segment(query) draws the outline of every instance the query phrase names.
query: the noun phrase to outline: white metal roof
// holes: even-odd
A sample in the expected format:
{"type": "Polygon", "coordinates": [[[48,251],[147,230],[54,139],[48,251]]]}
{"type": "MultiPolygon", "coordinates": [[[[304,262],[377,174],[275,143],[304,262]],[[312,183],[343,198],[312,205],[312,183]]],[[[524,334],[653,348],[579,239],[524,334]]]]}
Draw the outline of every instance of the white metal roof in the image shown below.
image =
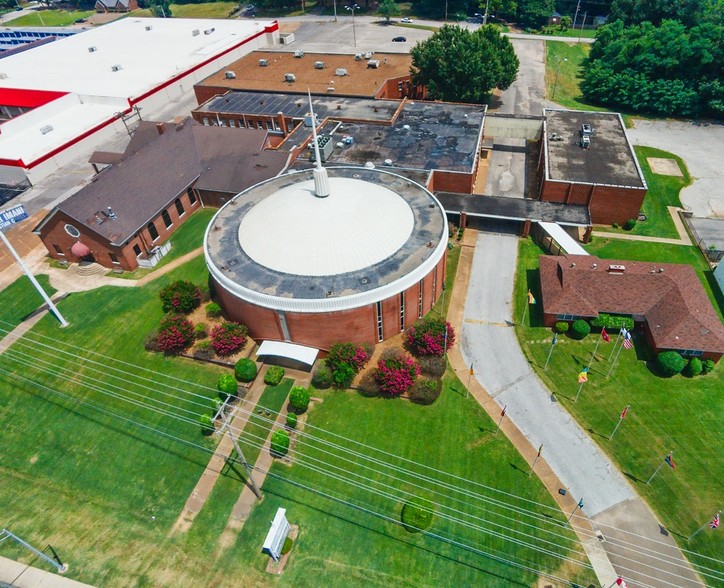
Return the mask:
{"type": "Polygon", "coordinates": [[[408,202],[387,187],[351,178],[329,178],[330,195],[322,199],[314,195],[314,182],[307,181],[289,185],[255,205],[244,217],[239,228],[240,245],[255,262],[277,271],[297,275],[321,276],[355,271],[379,262],[396,252],[407,240],[414,226],[414,216],[408,202]]]}
{"type": "Polygon", "coordinates": [[[589,253],[576,241],[558,224],[549,222],[539,222],[540,227],[551,236],[563,249],[566,253],[574,255],[589,255],[589,253]]]}
{"type": "Polygon", "coordinates": [[[263,341],[260,346],[257,352],[257,356],[272,356],[288,358],[298,361],[307,365],[312,366],[316,360],[318,353],[317,349],[287,342],[271,341],[263,341]]]}

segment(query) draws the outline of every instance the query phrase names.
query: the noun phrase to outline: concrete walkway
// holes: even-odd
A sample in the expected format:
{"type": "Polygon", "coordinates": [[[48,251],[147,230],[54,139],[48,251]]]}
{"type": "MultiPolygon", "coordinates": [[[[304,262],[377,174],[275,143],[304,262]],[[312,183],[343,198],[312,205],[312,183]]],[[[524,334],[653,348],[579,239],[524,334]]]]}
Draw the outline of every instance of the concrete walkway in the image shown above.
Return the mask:
{"type": "MultiPolygon", "coordinates": [[[[559,503],[557,487],[566,488],[573,504],[584,497],[584,512],[605,535],[618,532],[607,526],[612,519],[625,537],[628,531],[668,544],[673,562],[669,569],[654,558],[630,553],[630,547],[614,549],[608,541],[601,543],[617,571],[627,579],[640,578],[639,586],[698,586],[702,585],[671,538],[662,536],[659,522],[598,447],[558,403],[536,377],[520,349],[512,325],[512,292],[517,256],[518,237],[509,235],[478,234],[467,230],[465,236],[469,244],[475,239],[475,254],[471,260],[469,255],[462,255],[454,294],[466,291],[464,281],[468,278],[467,298],[460,318],[453,309],[450,315],[461,329],[460,350],[462,365],[455,369],[464,382],[470,365],[474,366],[476,383],[471,392],[496,420],[502,407],[508,405],[503,431],[531,463],[540,444],[544,445],[544,464],[536,466],[536,472],[559,503]],[[628,516],[635,509],[637,516],[628,516]],[[557,481],[551,486],[551,477],[557,481]]],[[[616,576],[609,564],[598,562],[596,570],[602,585],[611,585],[616,576]]],[[[592,535],[581,528],[576,532],[590,541],[592,535]]],[[[571,502],[567,502],[564,511],[572,512],[571,502]]],[[[586,519],[579,519],[578,528],[586,519]]]]}
{"type": "Polygon", "coordinates": [[[14,588],[94,588],[90,585],[78,582],[49,571],[44,570],[21,563],[4,557],[0,557],[0,583],[7,583],[14,588]]]}
{"type": "Polygon", "coordinates": [[[668,206],[667,208],[680,238],[666,238],[640,235],[625,233],[615,233],[593,230],[593,236],[606,238],[649,242],[676,245],[692,246],[693,244],[681,218],[679,214],[680,209],[678,207],[668,206]]]}

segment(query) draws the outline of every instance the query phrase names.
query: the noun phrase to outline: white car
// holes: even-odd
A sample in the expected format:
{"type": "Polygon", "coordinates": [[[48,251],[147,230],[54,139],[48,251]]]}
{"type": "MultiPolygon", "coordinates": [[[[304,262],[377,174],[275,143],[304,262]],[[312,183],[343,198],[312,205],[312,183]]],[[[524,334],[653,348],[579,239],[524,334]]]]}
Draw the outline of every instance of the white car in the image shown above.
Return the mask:
{"type": "Polygon", "coordinates": [[[411,18],[407,17],[403,18],[402,18],[400,22],[403,23],[411,23],[413,22],[411,18]]]}

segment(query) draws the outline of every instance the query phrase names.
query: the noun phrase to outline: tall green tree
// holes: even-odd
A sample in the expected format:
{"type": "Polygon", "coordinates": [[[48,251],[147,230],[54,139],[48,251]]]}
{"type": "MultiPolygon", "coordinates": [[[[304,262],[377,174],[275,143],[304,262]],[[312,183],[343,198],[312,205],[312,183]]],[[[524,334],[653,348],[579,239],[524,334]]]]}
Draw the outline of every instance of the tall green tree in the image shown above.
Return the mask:
{"type": "Polygon", "coordinates": [[[639,24],[643,22],[649,22],[657,26],[665,20],[677,20],[689,27],[705,23],[709,23],[722,25],[724,16],[724,0],[613,0],[609,14],[609,22],[620,20],[626,25],[639,24]]]}
{"type": "Polygon", "coordinates": [[[483,0],[479,3],[478,7],[480,14],[485,14],[486,6],[488,11],[488,16],[493,15],[504,18],[515,18],[517,13],[517,5],[516,0],[483,0]]]}
{"type": "Polygon", "coordinates": [[[517,16],[519,25],[525,28],[532,29],[538,29],[545,25],[555,10],[555,5],[554,0],[519,0],[518,5],[518,12],[517,16]]]}
{"type": "Polygon", "coordinates": [[[507,89],[517,76],[519,61],[508,38],[501,35],[499,28],[493,25],[488,25],[472,31],[453,25],[444,25],[428,39],[415,45],[411,50],[412,62],[411,71],[413,83],[427,87],[429,99],[470,103],[486,103],[493,89],[507,89]]]}
{"type": "Polygon", "coordinates": [[[400,15],[400,9],[395,0],[383,0],[380,4],[378,11],[378,14],[382,16],[389,22],[391,17],[400,15]]]}
{"type": "Polygon", "coordinates": [[[472,1],[468,0],[431,0],[417,0],[412,3],[415,5],[415,12],[421,15],[434,19],[442,20],[445,16],[445,11],[447,7],[448,18],[451,20],[458,14],[466,15],[473,8],[478,4],[477,0],[472,1]]]}

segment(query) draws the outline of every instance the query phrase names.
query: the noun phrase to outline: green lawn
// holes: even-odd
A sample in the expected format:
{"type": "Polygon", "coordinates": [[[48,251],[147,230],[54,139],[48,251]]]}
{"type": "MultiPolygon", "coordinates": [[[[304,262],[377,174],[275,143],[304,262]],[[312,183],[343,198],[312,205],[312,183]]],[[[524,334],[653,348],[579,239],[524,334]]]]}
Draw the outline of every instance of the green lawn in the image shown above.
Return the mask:
{"type": "MultiPolygon", "coordinates": [[[[171,13],[173,18],[210,18],[223,19],[230,18],[231,15],[240,4],[233,2],[221,2],[208,2],[192,4],[170,4],[171,13]]],[[[145,9],[136,9],[129,14],[134,17],[153,17],[153,12],[147,8],[145,9]]]]}
{"type": "Polygon", "coordinates": [[[547,90],[546,94],[549,99],[569,109],[591,111],[607,109],[585,103],[579,88],[582,64],[583,60],[587,57],[590,50],[590,45],[555,41],[548,41],[546,45],[546,80],[547,90]],[[558,78],[556,85],[556,73],[558,78]]]}
{"type": "Polygon", "coordinates": [[[595,38],[597,30],[593,29],[584,29],[582,32],[579,26],[575,29],[569,29],[565,31],[561,31],[557,26],[552,25],[545,28],[537,34],[556,37],[568,37],[573,39],[584,38],[595,38]]]}
{"type": "MultiPolygon", "coordinates": [[[[26,276],[22,276],[0,292],[0,328],[5,329],[12,328],[33,312],[45,302],[26,276]]],[[[50,286],[48,276],[43,274],[35,276],[48,296],[52,296],[57,291],[50,286]]]]}
{"type": "Polygon", "coordinates": [[[40,11],[35,11],[31,14],[27,14],[3,24],[3,26],[10,27],[60,27],[73,24],[78,19],[83,18],[87,18],[95,13],[95,11],[83,11],[77,10],[73,11],[61,10],[44,10],[40,11]]]}
{"type": "Polygon", "coordinates": [[[462,250],[460,244],[447,252],[447,258],[445,288],[445,296],[440,296],[435,304],[430,311],[446,317],[452,295],[452,290],[459,261],[462,250]],[[443,308],[444,301],[444,310],[443,308]]]}
{"type": "MultiPolygon", "coordinates": [[[[561,335],[546,372],[542,369],[550,348],[551,330],[541,326],[540,304],[530,306],[525,327],[516,327],[520,343],[534,370],[558,399],[614,461],[640,494],[649,502],[681,546],[709,557],[720,557],[724,544],[721,533],[702,532],[689,544],[684,540],[721,508],[721,480],[724,475],[724,462],[720,459],[724,449],[720,418],[724,405],[721,392],[724,388],[724,370],[720,364],[712,374],[695,378],[676,377],[665,379],[652,374],[650,363],[652,353],[638,333],[634,336],[635,350],[623,350],[610,377],[606,378],[609,367],[610,344],[602,343],[578,402],[573,403],[578,387],[576,376],[582,366],[587,365],[596,342],[595,336],[590,336],[580,343],[561,335]],[[673,449],[678,467],[675,471],[665,468],[649,486],[645,483],[667,453],[673,449]],[[612,441],[608,440],[622,409],[630,403],[632,409],[612,441]]],[[[664,246],[643,247],[638,244],[618,242],[604,243],[598,238],[589,251],[603,257],[680,262],[693,261],[694,248],[664,246]]],[[[528,239],[520,243],[515,298],[516,323],[520,321],[525,303],[525,292],[529,287],[536,297],[540,296],[537,262],[541,250],[528,239]]],[[[705,559],[693,558],[696,562],[709,566],[705,559]]]]}

